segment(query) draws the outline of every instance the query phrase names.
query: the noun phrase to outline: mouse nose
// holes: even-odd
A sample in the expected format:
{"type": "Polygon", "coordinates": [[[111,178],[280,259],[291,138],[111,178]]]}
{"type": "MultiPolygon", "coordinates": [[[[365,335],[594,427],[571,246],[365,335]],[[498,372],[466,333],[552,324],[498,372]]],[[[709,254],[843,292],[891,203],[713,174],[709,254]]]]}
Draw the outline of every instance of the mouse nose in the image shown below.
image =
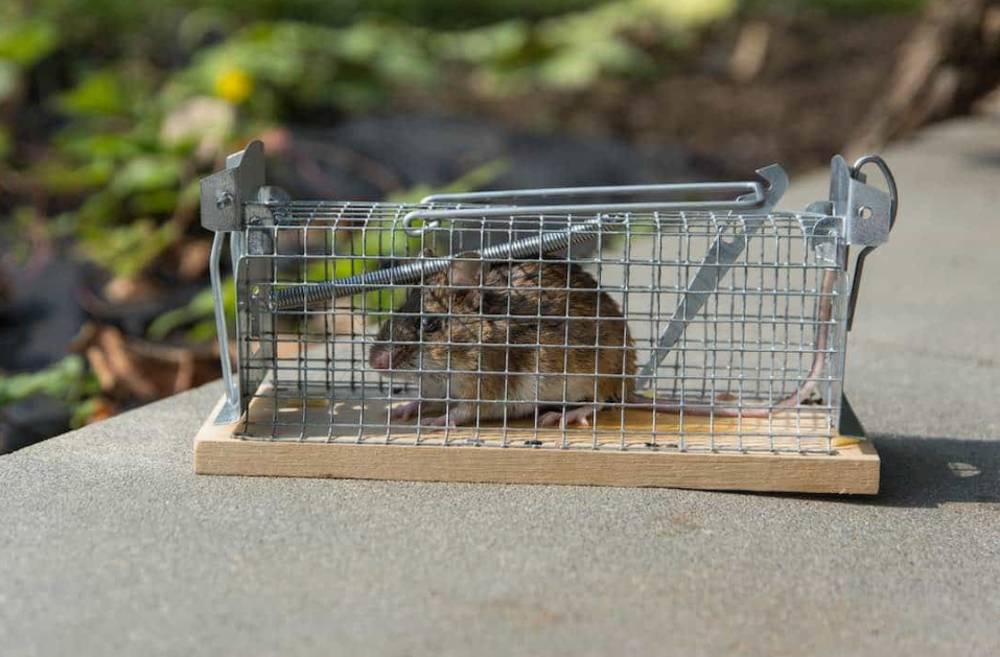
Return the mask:
{"type": "Polygon", "coordinates": [[[391,363],[391,351],[388,349],[378,349],[372,351],[370,359],[372,367],[378,370],[388,370],[391,363]]]}

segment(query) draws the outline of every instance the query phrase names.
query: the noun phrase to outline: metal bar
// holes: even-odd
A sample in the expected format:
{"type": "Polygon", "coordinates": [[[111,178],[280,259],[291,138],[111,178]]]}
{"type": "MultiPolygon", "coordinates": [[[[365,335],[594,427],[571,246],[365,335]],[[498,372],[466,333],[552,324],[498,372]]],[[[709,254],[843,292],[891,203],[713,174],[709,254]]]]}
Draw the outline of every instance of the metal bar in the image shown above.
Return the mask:
{"type": "Polygon", "coordinates": [[[677,202],[663,203],[659,202],[607,204],[516,206],[496,206],[439,210],[416,210],[409,213],[403,218],[403,228],[410,236],[419,236],[426,230],[437,226],[442,219],[501,217],[564,214],[613,213],[666,211],[677,210],[744,210],[756,208],[757,204],[737,200],[733,201],[703,202],[677,202]],[[424,226],[414,227],[413,223],[420,218],[426,222],[424,226]]]}
{"type": "Polygon", "coordinates": [[[547,198],[566,196],[589,196],[632,195],[657,192],[670,194],[741,193],[735,199],[719,200],[635,202],[625,203],[545,204],[456,208],[439,210],[421,209],[412,211],[403,218],[403,226],[408,234],[415,236],[445,219],[524,215],[610,213],[645,211],[726,210],[736,211],[768,208],[773,206],[787,186],[787,177],[780,165],[771,165],[756,171],[769,185],[756,181],[690,183],[526,189],[431,195],[422,199],[423,203],[446,202],[461,202],[482,203],[506,199],[547,198]],[[424,227],[412,226],[417,219],[424,219],[424,227]]]}
{"type": "Polygon", "coordinates": [[[727,243],[720,235],[709,249],[696,274],[688,286],[670,321],[658,340],[656,349],[644,365],[639,375],[638,387],[645,388],[651,383],[656,369],[682,335],[690,321],[694,319],[710,296],[717,290],[720,280],[726,275],[745,249],[746,240],[759,229],[762,221],[749,222],[740,238],[727,243]]]}
{"type": "Polygon", "coordinates": [[[228,332],[222,293],[222,284],[220,268],[220,262],[225,236],[225,232],[215,232],[210,254],[209,269],[213,295],[214,311],[220,351],[220,361],[226,397],[225,402],[214,420],[214,424],[227,424],[237,420],[240,415],[240,401],[238,387],[232,371],[228,340],[228,332]]]}
{"type": "MultiPolygon", "coordinates": [[[[717,289],[719,283],[742,254],[746,246],[748,238],[760,228],[763,219],[744,220],[741,238],[726,242],[721,231],[707,252],[695,276],[678,305],[668,325],[661,335],[655,349],[640,372],[636,387],[640,389],[647,387],[654,381],[653,375],[660,364],[680,338],[689,323],[698,313],[707,300],[717,289]]],[[[768,209],[778,201],[788,187],[788,177],[780,166],[772,165],[758,170],[758,174],[770,182],[767,198],[768,209]]]]}
{"type": "Polygon", "coordinates": [[[547,198],[563,196],[628,195],[662,192],[675,194],[682,193],[752,193],[757,201],[762,201],[764,197],[763,185],[756,181],[742,181],[738,182],[682,183],[612,186],[599,186],[527,189],[435,194],[423,198],[420,203],[478,203],[517,198],[547,198]]]}

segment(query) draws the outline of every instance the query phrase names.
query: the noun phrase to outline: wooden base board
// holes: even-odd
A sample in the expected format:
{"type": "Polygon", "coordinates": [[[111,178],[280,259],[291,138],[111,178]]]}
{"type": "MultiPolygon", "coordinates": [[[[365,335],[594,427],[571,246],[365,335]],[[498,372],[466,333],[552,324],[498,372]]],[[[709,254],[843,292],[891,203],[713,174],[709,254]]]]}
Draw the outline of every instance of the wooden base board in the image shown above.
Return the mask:
{"type": "Polygon", "coordinates": [[[453,482],[590,485],[807,493],[873,494],[878,492],[880,460],[873,446],[867,441],[838,437],[834,454],[700,452],[638,449],[623,451],[607,449],[602,450],[423,444],[419,445],[245,440],[233,436],[238,424],[216,425],[211,422],[218,410],[218,405],[195,438],[194,460],[195,472],[203,474],[345,478],[453,482]]]}

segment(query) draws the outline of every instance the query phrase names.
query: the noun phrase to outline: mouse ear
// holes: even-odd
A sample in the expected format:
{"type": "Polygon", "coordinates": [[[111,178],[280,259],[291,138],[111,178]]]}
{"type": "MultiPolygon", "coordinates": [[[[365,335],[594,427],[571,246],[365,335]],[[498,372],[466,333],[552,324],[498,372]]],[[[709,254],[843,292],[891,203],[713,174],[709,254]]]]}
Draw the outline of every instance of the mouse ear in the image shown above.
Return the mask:
{"type": "Polygon", "coordinates": [[[449,276],[448,280],[452,293],[456,299],[463,300],[473,305],[478,305],[482,295],[482,289],[476,289],[483,285],[488,267],[488,263],[482,259],[478,253],[471,252],[456,255],[449,268],[449,276]]]}

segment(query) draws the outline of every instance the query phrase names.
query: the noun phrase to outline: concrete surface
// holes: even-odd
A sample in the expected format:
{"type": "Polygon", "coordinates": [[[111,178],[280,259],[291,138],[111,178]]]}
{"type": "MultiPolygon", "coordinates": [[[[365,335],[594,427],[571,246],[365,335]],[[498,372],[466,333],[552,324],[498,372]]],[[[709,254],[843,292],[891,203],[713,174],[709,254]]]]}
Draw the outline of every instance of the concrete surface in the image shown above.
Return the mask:
{"type": "MultiPolygon", "coordinates": [[[[310,654],[466,655],[525,654],[988,655],[1000,654],[1000,295],[1000,190],[1000,125],[983,118],[944,124],[887,153],[903,192],[902,214],[891,244],[870,258],[848,370],[848,391],[883,456],[883,493],[872,500],[678,491],[195,477],[191,471],[191,438],[221,391],[216,383],[0,459],[0,651],[1,655],[287,655],[310,654]]],[[[825,195],[826,176],[793,182],[792,208],[825,195]]]]}

